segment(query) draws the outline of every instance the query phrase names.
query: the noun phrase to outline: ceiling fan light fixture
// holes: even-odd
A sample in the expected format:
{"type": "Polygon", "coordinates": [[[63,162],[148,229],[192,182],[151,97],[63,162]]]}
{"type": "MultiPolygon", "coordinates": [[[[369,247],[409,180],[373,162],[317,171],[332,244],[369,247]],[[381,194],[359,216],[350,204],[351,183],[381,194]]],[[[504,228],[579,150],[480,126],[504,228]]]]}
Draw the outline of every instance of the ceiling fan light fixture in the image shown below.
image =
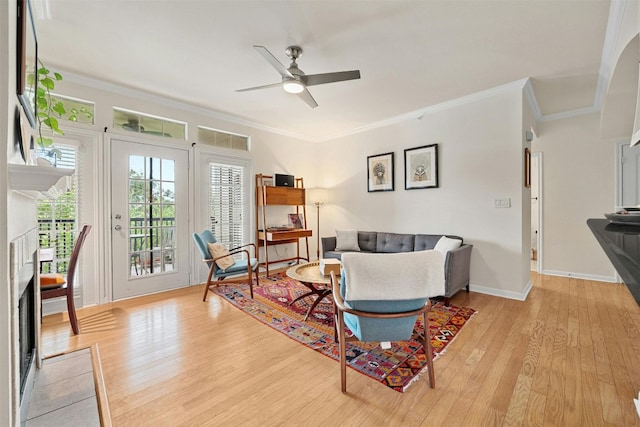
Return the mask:
{"type": "Polygon", "coordinates": [[[283,89],[288,93],[297,94],[302,92],[305,88],[304,84],[299,81],[295,80],[288,80],[290,81],[285,81],[283,84],[283,89]]]}

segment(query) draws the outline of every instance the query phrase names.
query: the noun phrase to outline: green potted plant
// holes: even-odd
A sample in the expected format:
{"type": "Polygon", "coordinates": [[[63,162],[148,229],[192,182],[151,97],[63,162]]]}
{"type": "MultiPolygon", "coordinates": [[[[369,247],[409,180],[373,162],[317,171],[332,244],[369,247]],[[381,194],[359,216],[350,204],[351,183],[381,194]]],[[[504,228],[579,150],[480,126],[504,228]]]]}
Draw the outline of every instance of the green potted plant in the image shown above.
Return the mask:
{"type": "Polygon", "coordinates": [[[38,136],[36,141],[41,150],[45,152],[47,157],[52,157],[54,160],[61,157],[61,151],[54,146],[53,135],[65,135],[59,126],[59,119],[63,118],[70,121],[78,121],[78,114],[83,114],[89,117],[93,116],[91,112],[85,109],[80,109],[72,108],[67,110],[61,100],[56,98],[53,92],[55,88],[56,82],[63,80],[61,73],[53,72],[44,65],[42,61],[38,61],[40,66],[37,71],[37,76],[30,75],[28,78],[37,78],[36,97],[38,129],[38,136]],[[43,136],[43,126],[52,132],[52,136],[43,136]]]}

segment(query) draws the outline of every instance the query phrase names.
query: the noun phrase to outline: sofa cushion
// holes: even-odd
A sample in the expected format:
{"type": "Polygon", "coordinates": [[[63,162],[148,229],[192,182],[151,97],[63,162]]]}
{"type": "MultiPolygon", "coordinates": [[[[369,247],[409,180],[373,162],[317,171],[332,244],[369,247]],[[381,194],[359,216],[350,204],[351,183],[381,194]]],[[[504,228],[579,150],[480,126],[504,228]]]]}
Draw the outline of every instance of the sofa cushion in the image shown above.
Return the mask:
{"type": "Polygon", "coordinates": [[[377,238],[378,232],[358,231],[358,244],[361,251],[370,252],[376,252],[377,238]]]}
{"type": "Polygon", "coordinates": [[[358,234],[357,230],[336,230],[336,251],[360,251],[360,248],[358,244],[358,234]]]}
{"type": "Polygon", "coordinates": [[[435,245],[442,236],[442,235],[418,234],[415,236],[414,251],[430,250],[434,249],[435,245]]]}
{"type": "Polygon", "coordinates": [[[456,249],[461,246],[463,240],[449,238],[445,236],[442,236],[435,245],[434,249],[439,251],[446,257],[447,252],[451,250],[456,249]]]}
{"type": "Polygon", "coordinates": [[[381,253],[386,253],[409,252],[414,250],[415,235],[411,234],[402,234],[379,232],[377,236],[376,252],[381,253]]]}

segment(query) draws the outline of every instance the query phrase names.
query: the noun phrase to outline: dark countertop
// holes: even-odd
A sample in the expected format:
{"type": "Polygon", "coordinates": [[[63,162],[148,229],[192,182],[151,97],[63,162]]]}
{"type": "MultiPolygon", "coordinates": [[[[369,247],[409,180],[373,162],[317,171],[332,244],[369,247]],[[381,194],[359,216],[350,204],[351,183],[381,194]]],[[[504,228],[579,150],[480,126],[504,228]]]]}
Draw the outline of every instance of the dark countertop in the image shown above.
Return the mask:
{"type": "Polygon", "coordinates": [[[611,261],[620,276],[629,289],[638,304],[640,305],[640,225],[620,225],[610,223],[608,219],[588,219],[587,224],[611,261]]]}

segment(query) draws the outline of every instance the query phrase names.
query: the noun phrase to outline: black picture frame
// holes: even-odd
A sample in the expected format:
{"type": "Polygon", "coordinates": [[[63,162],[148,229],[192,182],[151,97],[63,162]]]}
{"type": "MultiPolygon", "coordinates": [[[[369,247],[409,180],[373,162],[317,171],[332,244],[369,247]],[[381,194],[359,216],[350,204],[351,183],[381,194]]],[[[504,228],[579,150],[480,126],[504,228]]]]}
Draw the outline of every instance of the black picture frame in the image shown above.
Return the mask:
{"type": "Polygon", "coordinates": [[[395,182],[394,177],[394,152],[367,156],[367,186],[368,192],[390,191],[394,191],[394,186],[395,182]]]}
{"type": "Polygon", "coordinates": [[[31,127],[35,129],[37,124],[37,105],[36,100],[37,78],[38,50],[38,46],[34,22],[31,7],[29,0],[17,0],[17,96],[24,111],[26,117],[31,127]]]}
{"type": "Polygon", "coordinates": [[[531,188],[531,153],[530,149],[527,147],[525,148],[524,157],[524,184],[525,188],[531,188]]]}
{"type": "Polygon", "coordinates": [[[405,187],[408,190],[430,188],[439,188],[438,171],[438,143],[429,145],[412,148],[404,150],[405,187]]]}

